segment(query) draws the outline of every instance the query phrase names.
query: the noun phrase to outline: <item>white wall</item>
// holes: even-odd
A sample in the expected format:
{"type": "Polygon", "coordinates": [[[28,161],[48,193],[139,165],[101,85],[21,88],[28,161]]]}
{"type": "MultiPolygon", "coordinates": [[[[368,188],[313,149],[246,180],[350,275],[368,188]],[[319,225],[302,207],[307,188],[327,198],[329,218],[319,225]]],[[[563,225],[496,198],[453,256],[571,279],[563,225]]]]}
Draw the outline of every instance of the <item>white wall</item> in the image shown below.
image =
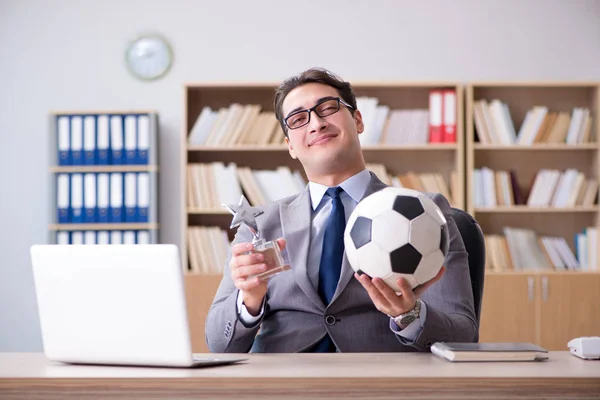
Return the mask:
{"type": "Polygon", "coordinates": [[[488,0],[370,1],[347,0],[269,1],[119,0],[87,1],[63,0],[0,0],[0,235],[0,351],[41,351],[41,343],[28,252],[30,245],[45,242],[50,214],[48,206],[48,112],[57,109],[114,109],[153,108],[160,112],[160,212],[163,242],[180,243],[179,156],[183,110],[182,83],[192,81],[279,80],[311,66],[324,66],[351,80],[600,80],[600,1],[587,0],[488,0]],[[146,30],[156,30],[169,38],[175,50],[175,64],[169,75],[156,83],[142,83],[130,77],[123,63],[126,41],[146,30]]]}

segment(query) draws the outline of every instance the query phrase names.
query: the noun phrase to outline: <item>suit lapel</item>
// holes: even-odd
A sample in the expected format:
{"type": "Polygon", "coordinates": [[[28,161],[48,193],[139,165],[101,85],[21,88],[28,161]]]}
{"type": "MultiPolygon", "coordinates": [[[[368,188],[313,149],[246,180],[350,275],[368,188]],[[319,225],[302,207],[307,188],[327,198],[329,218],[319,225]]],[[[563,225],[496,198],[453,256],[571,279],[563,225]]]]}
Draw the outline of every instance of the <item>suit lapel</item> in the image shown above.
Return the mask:
{"type": "Polygon", "coordinates": [[[312,300],[319,309],[324,310],[325,306],[319,296],[317,291],[309,279],[307,269],[308,257],[311,233],[311,209],[308,185],[305,190],[289,204],[280,203],[280,216],[282,225],[283,235],[286,239],[287,243],[286,247],[288,252],[289,262],[294,274],[295,280],[306,296],[312,300]]]}
{"type": "MultiPolygon", "coordinates": [[[[350,281],[354,274],[354,271],[350,265],[348,261],[345,252],[344,254],[340,278],[339,282],[333,297],[330,304],[332,303],[339,297],[350,281]]],[[[388,186],[379,180],[375,174],[371,172],[371,179],[369,184],[361,200],[372,194],[377,191],[388,186]]]]}

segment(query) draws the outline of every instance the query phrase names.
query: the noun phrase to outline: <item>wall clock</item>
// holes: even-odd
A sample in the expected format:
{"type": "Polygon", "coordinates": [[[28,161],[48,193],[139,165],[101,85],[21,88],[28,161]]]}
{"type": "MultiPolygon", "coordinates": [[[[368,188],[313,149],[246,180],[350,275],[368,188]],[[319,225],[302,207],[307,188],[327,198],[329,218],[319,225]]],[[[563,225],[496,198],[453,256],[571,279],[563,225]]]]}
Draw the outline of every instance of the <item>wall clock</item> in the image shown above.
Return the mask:
{"type": "Polygon", "coordinates": [[[156,34],[148,34],[139,36],[128,45],[126,52],[126,64],[130,72],[139,79],[144,80],[155,80],[165,75],[171,67],[173,60],[173,52],[169,43],[162,37],[156,34]]]}

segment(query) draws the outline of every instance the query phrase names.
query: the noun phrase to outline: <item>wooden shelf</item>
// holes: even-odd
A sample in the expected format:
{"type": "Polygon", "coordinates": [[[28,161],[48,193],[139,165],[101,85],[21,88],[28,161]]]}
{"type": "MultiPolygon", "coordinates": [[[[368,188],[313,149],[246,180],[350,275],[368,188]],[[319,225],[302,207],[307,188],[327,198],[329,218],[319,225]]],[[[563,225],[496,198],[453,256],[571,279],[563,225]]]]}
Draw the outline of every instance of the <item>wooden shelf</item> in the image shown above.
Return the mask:
{"type": "Polygon", "coordinates": [[[562,271],[556,270],[525,270],[521,271],[501,271],[503,272],[486,271],[484,275],[505,276],[511,276],[518,275],[516,276],[529,275],[563,275],[567,276],[574,275],[600,275],[600,270],[566,270],[562,271]]]}
{"type": "Polygon", "coordinates": [[[217,279],[222,278],[223,274],[224,273],[199,273],[190,271],[186,271],[184,275],[187,277],[194,277],[194,279],[198,279],[195,277],[206,277],[207,279],[211,278],[213,279],[217,279]]]}
{"type": "MultiPolygon", "coordinates": [[[[502,234],[505,227],[528,228],[543,236],[561,236],[567,238],[573,251],[573,236],[586,227],[600,226],[600,206],[562,208],[517,206],[509,207],[475,208],[472,183],[473,171],[477,168],[488,167],[494,170],[515,170],[518,186],[526,197],[535,175],[542,168],[564,169],[576,168],[590,178],[600,179],[600,123],[600,85],[596,82],[481,82],[463,86],[446,82],[379,82],[353,82],[355,96],[373,96],[391,108],[427,108],[430,89],[448,87],[457,89],[457,143],[414,145],[366,145],[362,147],[366,163],[384,164],[389,174],[398,175],[408,171],[418,173],[439,172],[446,178],[455,170],[458,176],[457,189],[459,206],[473,214],[486,234],[502,234]],[[473,106],[476,100],[496,98],[506,103],[517,132],[530,108],[537,105],[546,105],[552,111],[568,112],[575,107],[590,108],[593,118],[592,128],[597,142],[575,145],[544,143],[526,146],[516,145],[484,145],[475,141],[473,106]]],[[[301,164],[289,156],[287,145],[247,146],[188,146],[188,134],[204,107],[209,105],[214,110],[235,103],[260,104],[263,110],[272,111],[273,90],[279,82],[224,82],[220,83],[199,83],[186,85],[183,98],[185,114],[181,143],[182,175],[181,211],[183,224],[182,237],[187,237],[187,228],[202,226],[218,226],[227,231],[231,240],[236,229],[229,229],[231,215],[227,210],[218,208],[206,209],[188,207],[186,167],[191,164],[216,162],[231,163],[255,169],[271,169],[283,166],[301,170],[301,164]]],[[[584,290],[580,295],[588,296],[583,304],[576,298],[586,281],[600,281],[600,270],[532,270],[524,271],[488,272],[482,318],[490,321],[491,331],[496,332],[499,319],[508,328],[535,323],[537,316],[527,309],[548,308],[557,318],[573,322],[563,325],[574,328],[569,337],[582,336],[587,325],[589,310],[596,305],[589,300],[599,290],[584,290]],[[572,297],[583,306],[586,314],[575,320],[568,320],[571,308],[544,305],[543,284],[550,280],[546,294],[549,300],[563,301],[572,297]],[[527,286],[534,281],[533,291],[539,304],[532,302],[527,286]],[[564,296],[557,282],[571,285],[564,296]],[[511,301],[506,303],[506,289],[511,292],[511,301]]],[[[189,272],[188,244],[185,240],[182,251],[186,282],[193,296],[203,296],[205,300],[189,299],[197,326],[191,330],[200,347],[204,342],[204,317],[223,275],[189,272]]],[[[520,334],[511,337],[502,333],[498,341],[539,341],[520,334]]],[[[546,323],[544,331],[553,332],[551,327],[557,323],[546,323]]]]}
{"type": "Polygon", "coordinates": [[[595,88],[598,84],[598,82],[592,81],[470,81],[469,85],[477,87],[504,88],[510,88],[514,89],[519,88],[568,88],[595,88]]]}
{"type": "Polygon", "coordinates": [[[188,208],[187,214],[198,215],[222,215],[220,214],[227,215],[232,215],[227,210],[223,209],[198,209],[194,208],[192,209],[188,208]]]}
{"type": "Polygon", "coordinates": [[[411,144],[403,145],[386,145],[366,146],[362,146],[363,151],[455,151],[459,149],[456,143],[438,143],[436,144],[421,144],[409,145],[411,144]]]}
{"type": "Polygon", "coordinates": [[[119,115],[138,114],[156,114],[157,110],[148,109],[142,110],[108,110],[110,109],[102,110],[94,110],[90,109],[85,111],[77,110],[54,110],[50,111],[50,115],[84,115],[107,114],[119,115]]]}
{"type": "MultiPolygon", "coordinates": [[[[440,144],[388,145],[366,145],[361,148],[365,151],[455,151],[459,148],[456,143],[438,143],[440,144]]],[[[233,152],[256,151],[280,151],[287,152],[289,148],[285,145],[257,146],[251,145],[244,146],[188,146],[187,149],[190,152],[218,152],[222,151],[233,152]]]]}
{"type": "Polygon", "coordinates": [[[287,151],[289,147],[281,145],[238,145],[236,146],[188,146],[187,150],[191,152],[219,152],[223,151],[232,152],[260,151],[287,151]]]}
{"type": "Polygon", "coordinates": [[[599,210],[598,206],[586,207],[566,207],[562,208],[558,207],[532,207],[520,205],[509,207],[475,208],[475,213],[591,213],[598,212],[599,210]]]}
{"type": "Polygon", "coordinates": [[[85,224],[81,224],[53,224],[49,225],[49,230],[54,231],[77,231],[92,230],[96,231],[101,230],[157,230],[160,225],[151,223],[101,223],[85,224]]]}
{"type": "Polygon", "coordinates": [[[154,172],[158,171],[158,166],[154,165],[106,165],[104,166],[54,166],[49,168],[50,172],[57,173],[86,173],[119,172],[154,172]]]}
{"type": "Polygon", "coordinates": [[[530,145],[492,145],[477,143],[473,145],[475,151],[550,151],[596,151],[600,148],[597,143],[576,144],[572,145],[562,144],[555,144],[549,143],[530,145]]]}

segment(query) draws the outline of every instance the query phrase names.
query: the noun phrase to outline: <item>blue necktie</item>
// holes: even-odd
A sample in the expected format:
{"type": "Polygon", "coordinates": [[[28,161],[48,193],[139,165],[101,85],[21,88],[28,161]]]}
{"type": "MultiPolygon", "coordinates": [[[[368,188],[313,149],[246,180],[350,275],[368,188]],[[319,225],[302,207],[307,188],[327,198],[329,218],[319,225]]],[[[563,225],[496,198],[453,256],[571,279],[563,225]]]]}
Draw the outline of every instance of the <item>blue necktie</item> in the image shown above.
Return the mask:
{"type": "MultiPolygon", "coordinates": [[[[319,269],[319,279],[318,292],[325,305],[329,304],[335,292],[341,273],[341,268],[344,251],[344,238],[343,238],[346,222],[344,208],[339,195],[343,189],[339,187],[328,188],[326,193],[332,200],[332,209],[327,221],[324,234],[322,252],[319,269]]],[[[315,352],[335,352],[335,347],[328,334],[314,349],[315,352]]]]}
{"type": "Polygon", "coordinates": [[[318,288],[319,294],[326,305],[329,304],[334,294],[340,277],[344,248],[344,243],[345,215],[344,208],[339,195],[342,190],[341,186],[328,189],[326,193],[332,200],[332,208],[325,227],[321,257],[319,269],[319,283],[318,288]]]}

